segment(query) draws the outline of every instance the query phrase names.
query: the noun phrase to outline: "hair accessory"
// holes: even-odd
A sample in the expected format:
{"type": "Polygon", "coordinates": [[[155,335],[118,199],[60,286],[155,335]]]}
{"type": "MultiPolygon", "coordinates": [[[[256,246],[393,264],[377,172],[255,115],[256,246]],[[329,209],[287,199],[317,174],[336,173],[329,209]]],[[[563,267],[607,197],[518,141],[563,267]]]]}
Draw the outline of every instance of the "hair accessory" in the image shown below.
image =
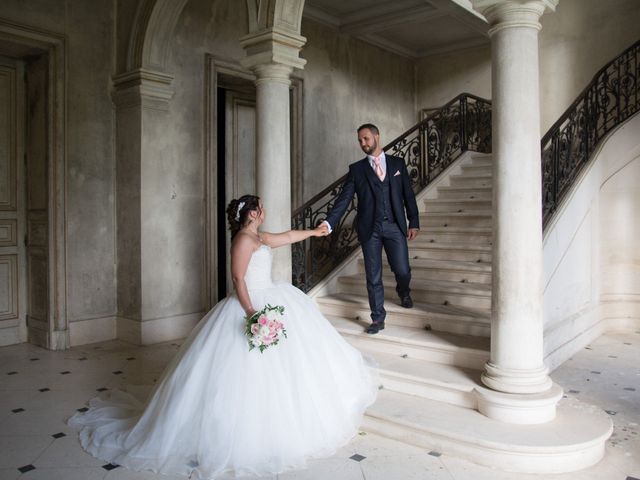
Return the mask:
{"type": "Polygon", "coordinates": [[[236,217],[235,215],[235,220],[238,221],[240,220],[240,212],[243,207],[244,207],[245,203],[246,202],[240,202],[238,205],[237,210],[236,217]]]}

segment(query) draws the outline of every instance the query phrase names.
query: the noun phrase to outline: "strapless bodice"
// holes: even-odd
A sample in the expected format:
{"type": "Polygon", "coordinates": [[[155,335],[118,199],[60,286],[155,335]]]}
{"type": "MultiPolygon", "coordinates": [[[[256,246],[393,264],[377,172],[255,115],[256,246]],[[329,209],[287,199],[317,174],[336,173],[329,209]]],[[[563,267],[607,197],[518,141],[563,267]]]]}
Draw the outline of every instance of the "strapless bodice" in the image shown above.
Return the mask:
{"type": "Polygon", "coordinates": [[[253,254],[250,260],[245,277],[245,282],[249,290],[268,288],[273,287],[273,282],[271,274],[272,268],[272,252],[270,247],[266,245],[261,245],[253,254]]]}

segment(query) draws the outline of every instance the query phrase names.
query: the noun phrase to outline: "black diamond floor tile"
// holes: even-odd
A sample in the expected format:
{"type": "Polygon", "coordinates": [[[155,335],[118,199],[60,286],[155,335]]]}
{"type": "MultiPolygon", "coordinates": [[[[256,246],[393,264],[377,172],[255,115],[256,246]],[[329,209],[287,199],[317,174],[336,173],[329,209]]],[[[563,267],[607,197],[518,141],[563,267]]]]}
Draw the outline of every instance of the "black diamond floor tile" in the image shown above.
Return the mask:
{"type": "Polygon", "coordinates": [[[108,471],[115,469],[119,467],[119,465],[114,464],[110,463],[102,466],[102,468],[108,471]]]}
{"type": "Polygon", "coordinates": [[[18,373],[17,371],[10,371],[12,372],[7,372],[7,375],[14,375],[18,373]]]}
{"type": "Polygon", "coordinates": [[[96,390],[96,391],[101,392],[107,391],[108,389],[104,387],[102,387],[97,389],[96,390]]]}
{"type": "Polygon", "coordinates": [[[66,375],[72,373],[69,371],[63,371],[59,373],[62,375],[66,375]]]}
{"type": "Polygon", "coordinates": [[[440,457],[441,455],[441,453],[436,451],[431,451],[427,453],[430,455],[436,457],[440,457]]]}
{"type": "Polygon", "coordinates": [[[53,434],[52,437],[56,439],[58,439],[66,436],[66,434],[62,432],[58,432],[60,433],[53,434]]]}
{"type": "Polygon", "coordinates": [[[360,462],[366,458],[366,457],[359,454],[355,454],[350,457],[349,458],[357,462],[360,462]]]}
{"type": "Polygon", "coordinates": [[[111,372],[115,375],[119,375],[123,373],[122,371],[118,370],[113,372],[111,372]]]}
{"type": "Polygon", "coordinates": [[[43,388],[39,389],[39,392],[45,392],[50,391],[50,389],[45,387],[46,388],[43,388]]]}
{"type": "Polygon", "coordinates": [[[77,411],[83,413],[89,410],[88,409],[87,407],[83,407],[78,409],[77,410],[77,411]]]}
{"type": "Polygon", "coordinates": [[[26,411],[22,408],[17,408],[12,410],[13,413],[18,413],[26,411]]]}
{"type": "Polygon", "coordinates": [[[25,473],[35,469],[37,468],[30,464],[18,468],[18,469],[21,473],[25,473]]]}

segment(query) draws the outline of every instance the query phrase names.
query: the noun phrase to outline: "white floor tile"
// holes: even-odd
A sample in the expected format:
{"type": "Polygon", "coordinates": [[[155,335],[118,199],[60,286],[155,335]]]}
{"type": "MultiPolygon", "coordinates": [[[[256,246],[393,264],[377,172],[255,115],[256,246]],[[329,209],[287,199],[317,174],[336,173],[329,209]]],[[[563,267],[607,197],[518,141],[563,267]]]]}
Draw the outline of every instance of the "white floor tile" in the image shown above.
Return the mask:
{"type": "Polygon", "coordinates": [[[360,463],[366,480],[374,480],[403,479],[410,480],[414,479],[445,480],[452,480],[454,479],[438,458],[422,453],[421,455],[411,456],[376,457],[368,458],[360,463]]]}
{"type": "Polygon", "coordinates": [[[6,469],[2,468],[1,470],[0,468],[0,480],[16,480],[21,474],[18,470],[14,468],[6,469]]]}
{"type": "Polygon", "coordinates": [[[41,455],[54,440],[51,436],[36,435],[38,436],[26,436],[0,437],[0,468],[3,469],[17,468],[31,464],[41,455]]]}
{"type": "Polygon", "coordinates": [[[68,436],[56,440],[51,444],[33,464],[38,468],[43,467],[99,467],[106,464],[107,462],[93,457],[84,451],[81,447],[78,440],[75,436],[68,436]]]}
{"type": "Polygon", "coordinates": [[[288,472],[278,475],[278,480],[316,480],[320,479],[341,480],[362,480],[363,478],[360,462],[349,459],[339,458],[331,457],[333,458],[313,460],[309,461],[308,469],[288,472]]]}
{"type": "Polygon", "coordinates": [[[136,472],[119,467],[108,472],[104,479],[105,480],[186,480],[186,477],[182,476],[163,475],[150,472],[136,472]]]}
{"type": "Polygon", "coordinates": [[[107,473],[105,469],[99,468],[37,468],[34,470],[27,472],[20,477],[20,480],[102,480],[107,473]]]}

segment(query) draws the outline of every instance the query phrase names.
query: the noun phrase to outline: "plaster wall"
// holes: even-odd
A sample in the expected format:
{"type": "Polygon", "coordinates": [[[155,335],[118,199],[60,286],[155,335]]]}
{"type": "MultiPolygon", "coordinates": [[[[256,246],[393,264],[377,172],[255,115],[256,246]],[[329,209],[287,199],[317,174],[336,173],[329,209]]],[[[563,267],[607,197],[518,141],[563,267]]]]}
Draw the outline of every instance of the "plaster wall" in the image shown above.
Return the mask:
{"type": "Polygon", "coordinates": [[[417,82],[417,104],[419,109],[428,109],[442,106],[459,94],[464,92],[473,94],[482,98],[491,99],[491,49],[489,43],[485,46],[446,54],[432,56],[422,59],[417,62],[418,77],[417,82]]]}
{"type": "Polygon", "coordinates": [[[541,126],[542,133],[547,131],[592,79],[598,70],[628,47],[640,39],[640,3],[636,0],[561,0],[555,13],[545,14],[541,19],[542,29],[539,40],[540,54],[541,126]]]}
{"type": "MultiPolygon", "coordinates": [[[[599,69],[640,38],[640,2],[634,0],[561,0],[555,12],[544,14],[540,20],[542,27],[539,37],[539,63],[541,118],[541,133],[544,134],[570,105],[591,80],[599,69]]],[[[417,61],[417,109],[439,107],[463,91],[485,98],[491,98],[491,50],[488,46],[425,58],[417,61]]]]}
{"type": "Polygon", "coordinates": [[[357,144],[356,128],[365,123],[373,123],[379,127],[383,145],[409,129],[416,121],[414,97],[415,91],[415,68],[411,61],[367,44],[312,21],[303,19],[302,34],[308,39],[302,55],[308,62],[301,74],[304,81],[304,199],[308,200],[336,179],[347,173],[349,164],[361,159],[364,155],[357,144]]]}
{"type": "MultiPolygon", "coordinates": [[[[229,0],[192,0],[187,3],[177,24],[168,67],[174,75],[175,94],[170,102],[168,112],[146,112],[141,121],[143,136],[141,172],[141,199],[142,231],[141,238],[142,304],[140,321],[160,324],[170,317],[195,318],[206,309],[204,274],[204,214],[203,201],[205,188],[204,153],[206,102],[206,54],[231,65],[237,65],[246,54],[237,41],[247,30],[246,3],[229,0]]],[[[294,73],[303,83],[303,156],[306,199],[348,171],[346,166],[362,156],[357,144],[355,129],[362,123],[370,121],[378,124],[386,140],[409,128],[414,121],[414,70],[411,62],[344,36],[314,22],[303,22],[302,33],[308,40],[302,55],[309,61],[304,70],[294,73]]]]}
{"type": "MultiPolygon", "coordinates": [[[[35,0],[27,2],[16,0],[3,0],[0,4],[0,17],[11,22],[32,28],[65,35],[66,63],[66,105],[57,106],[66,110],[66,200],[67,290],[67,312],[70,323],[72,344],[83,343],[82,333],[74,334],[74,322],[113,322],[116,308],[115,261],[114,137],[113,110],[110,95],[110,77],[112,69],[112,46],[114,15],[114,2],[106,0],[87,1],[81,0],[35,0]]],[[[113,327],[108,335],[113,336],[113,327]]]]}
{"type": "Polygon", "coordinates": [[[640,321],[640,252],[637,247],[637,236],[640,232],[640,188],[637,181],[640,174],[640,141],[636,133],[640,130],[640,115],[636,115],[617,130],[613,132],[600,148],[587,170],[560,209],[556,217],[546,230],[544,241],[544,294],[545,354],[551,367],[557,366],[575,351],[603,332],[606,326],[603,322],[614,320],[617,327],[628,325],[628,320],[640,321]]]}

